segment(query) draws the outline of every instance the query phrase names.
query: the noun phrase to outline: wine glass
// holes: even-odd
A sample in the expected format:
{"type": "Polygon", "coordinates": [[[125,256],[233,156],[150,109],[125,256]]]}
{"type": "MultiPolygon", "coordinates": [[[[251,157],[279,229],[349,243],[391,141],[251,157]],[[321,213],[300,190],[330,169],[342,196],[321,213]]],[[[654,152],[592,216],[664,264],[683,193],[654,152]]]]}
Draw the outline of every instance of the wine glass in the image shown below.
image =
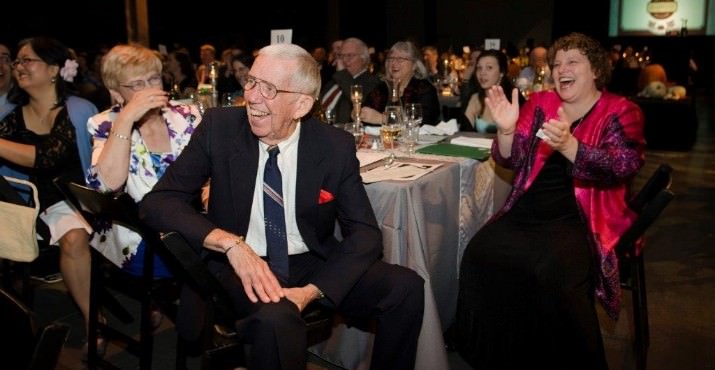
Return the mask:
{"type": "Polygon", "coordinates": [[[423,116],[422,111],[422,107],[420,103],[408,103],[405,107],[406,123],[413,123],[419,127],[422,123],[423,116]]]}
{"type": "Polygon", "coordinates": [[[403,123],[402,110],[400,106],[387,106],[383,114],[383,120],[380,133],[385,149],[394,149],[396,145],[403,123]]]}
{"type": "Polygon", "coordinates": [[[363,92],[362,85],[357,84],[351,86],[351,93],[350,97],[353,104],[353,115],[356,124],[361,125],[360,112],[361,108],[361,104],[363,96],[363,92]]]}
{"type": "Polygon", "coordinates": [[[360,103],[362,102],[363,94],[363,90],[362,85],[357,84],[351,86],[351,101],[355,104],[360,103]]]}

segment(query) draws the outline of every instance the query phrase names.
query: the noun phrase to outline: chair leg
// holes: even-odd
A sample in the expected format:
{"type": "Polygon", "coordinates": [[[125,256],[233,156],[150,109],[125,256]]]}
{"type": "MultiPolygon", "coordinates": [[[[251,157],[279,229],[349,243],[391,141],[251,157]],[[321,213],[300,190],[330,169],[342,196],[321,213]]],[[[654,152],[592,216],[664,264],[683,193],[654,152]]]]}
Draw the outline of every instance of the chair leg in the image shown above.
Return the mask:
{"type": "Polygon", "coordinates": [[[632,275],[632,287],[633,313],[634,331],[634,349],[636,361],[636,369],[641,370],[646,369],[647,360],[648,338],[648,320],[646,294],[645,287],[643,258],[642,254],[633,259],[632,268],[633,268],[632,275]]]}

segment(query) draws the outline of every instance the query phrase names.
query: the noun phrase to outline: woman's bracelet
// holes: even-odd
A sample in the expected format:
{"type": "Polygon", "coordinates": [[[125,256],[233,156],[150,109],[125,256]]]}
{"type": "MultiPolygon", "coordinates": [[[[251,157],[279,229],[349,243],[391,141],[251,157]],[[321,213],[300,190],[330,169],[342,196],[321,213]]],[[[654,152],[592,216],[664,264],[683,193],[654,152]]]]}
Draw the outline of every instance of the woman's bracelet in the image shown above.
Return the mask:
{"type": "Polygon", "coordinates": [[[513,134],[515,130],[513,129],[509,132],[505,132],[501,130],[497,130],[497,133],[505,136],[508,136],[513,134]]]}
{"type": "Polygon", "coordinates": [[[130,137],[123,135],[118,133],[113,130],[109,132],[111,133],[111,135],[120,139],[128,141],[130,140],[130,137]]]}

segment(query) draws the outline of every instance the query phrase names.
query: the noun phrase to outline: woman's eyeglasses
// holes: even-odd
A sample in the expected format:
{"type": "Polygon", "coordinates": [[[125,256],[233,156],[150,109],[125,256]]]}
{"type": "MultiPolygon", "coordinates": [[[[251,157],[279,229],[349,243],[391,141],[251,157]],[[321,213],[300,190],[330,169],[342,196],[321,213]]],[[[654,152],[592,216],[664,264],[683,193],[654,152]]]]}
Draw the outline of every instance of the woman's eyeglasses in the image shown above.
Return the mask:
{"type": "Polygon", "coordinates": [[[160,75],[156,75],[151,77],[147,80],[137,80],[130,82],[126,84],[120,84],[120,86],[131,89],[133,91],[137,92],[142,90],[150,86],[156,87],[162,85],[162,79],[160,75]]]}
{"type": "Polygon", "coordinates": [[[27,67],[30,63],[37,62],[43,62],[43,60],[38,58],[33,58],[25,57],[23,58],[19,58],[13,61],[12,62],[11,64],[13,68],[16,68],[18,64],[22,65],[23,67],[27,67]]]}

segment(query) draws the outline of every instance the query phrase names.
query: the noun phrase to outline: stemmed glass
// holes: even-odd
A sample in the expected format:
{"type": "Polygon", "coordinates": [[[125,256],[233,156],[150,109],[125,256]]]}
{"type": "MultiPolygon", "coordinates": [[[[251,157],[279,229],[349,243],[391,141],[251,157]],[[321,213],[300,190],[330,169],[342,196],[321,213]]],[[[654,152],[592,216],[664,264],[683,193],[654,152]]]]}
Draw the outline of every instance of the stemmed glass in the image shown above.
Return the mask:
{"type": "Polygon", "coordinates": [[[401,107],[397,106],[387,106],[383,114],[383,120],[380,132],[385,149],[394,149],[398,138],[400,134],[403,122],[402,111],[401,107]]]}
{"type": "Polygon", "coordinates": [[[423,115],[422,111],[422,107],[420,103],[408,103],[405,107],[405,111],[407,123],[413,123],[419,127],[422,123],[423,115]]]}
{"type": "Polygon", "coordinates": [[[363,92],[362,85],[357,84],[351,86],[351,95],[350,97],[353,104],[353,114],[355,118],[355,123],[361,126],[360,112],[361,108],[361,104],[363,96],[363,92]]]}

